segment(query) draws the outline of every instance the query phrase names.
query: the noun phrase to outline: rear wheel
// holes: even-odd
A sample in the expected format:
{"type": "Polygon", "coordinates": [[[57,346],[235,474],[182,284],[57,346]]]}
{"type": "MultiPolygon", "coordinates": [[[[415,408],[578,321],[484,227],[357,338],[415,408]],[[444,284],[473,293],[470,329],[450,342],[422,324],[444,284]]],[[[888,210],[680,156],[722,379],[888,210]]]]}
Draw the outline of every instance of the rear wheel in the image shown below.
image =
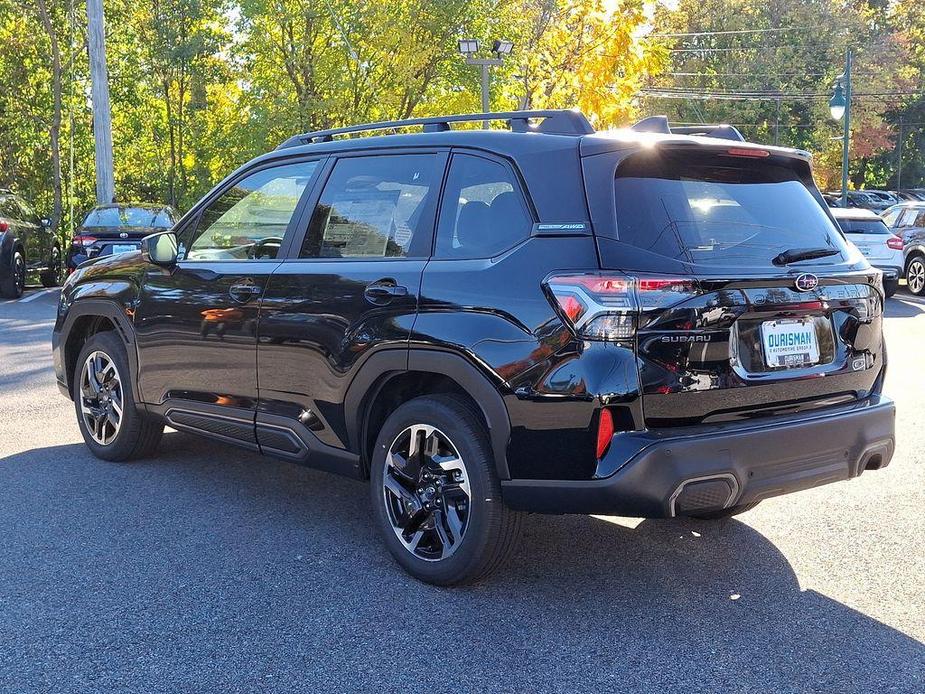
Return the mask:
{"type": "Polygon", "coordinates": [[[26,268],[25,259],[21,251],[17,250],[13,253],[8,277],[0,283],[0,295],[5,298],[16,299],[22,296],[25,288],[26,272],[26,268]]]}
{"type": "Polygon", "coordinates": [[[121,339],[114,332],[102,332],[92,336],[84,346],[78,358],[74,377],[73,394],[79,426],[86,444],[96,457],[111,461],[125,461],[145,457],[154,453],[162,435],[164,426],[162,422],[137,409],[132,392],[131,375],[124,346],[121,339]]]}
{"type": "Polygon", "coordinates": [[[62,262],[61,253],[59,248],[56,244],[52,251],[48,269],[42,273],[41,278],[42,285],[47,288],[59,286],[61,284],[62,272],[62,262]]]}
{"type": "Polygon", "coordinates": [[[465,400],[454,395],[438,395],[417,398],[402,405],[387,419],[380,432],[372,458],[371,493],[375,516],[385,543],[393,556],[406,571],[420,580],[437,585],[452,585],[475,582],[485,577],[503,563],[516,543],[522,516],[502,505],[500,486],[487,434],[480,420],[465,400]]]}
{"type": "Polygon", "coordinates": [[[752,502],[710,512],[695,514],[690,514],[690,517],[702,520],[718,520],[727,518],[741,514],[752,509],[758,505],[758,501],[752,502]]]}
{"type": "Polygon", "coordinates": [[[912,294],[919,296],[925,293],[925,259],[921,256],[915,256],[909,262],[906,269],[906,279],[909,290],[912,294]]]}

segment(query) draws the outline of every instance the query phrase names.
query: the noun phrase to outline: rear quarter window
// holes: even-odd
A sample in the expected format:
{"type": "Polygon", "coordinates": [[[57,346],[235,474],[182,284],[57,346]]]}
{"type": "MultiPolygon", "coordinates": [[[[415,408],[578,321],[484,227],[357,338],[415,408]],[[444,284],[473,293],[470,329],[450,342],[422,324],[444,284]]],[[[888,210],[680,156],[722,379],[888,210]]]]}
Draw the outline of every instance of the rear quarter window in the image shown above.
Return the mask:
{"type": "Polygon", "coordinates": [[[784,250],[799,248],[823,248],[837,250],[833,256],[811,262],[818,264],[833,264],[844,261],[848,252],[843,239],[797,172],[789,163],[705,153],[657,151],[634,154],[618,167],[614,184],[617,225],[619,240],[644,250],[695,266],[707,265],[773,267],[772,259],[784,250]]]}

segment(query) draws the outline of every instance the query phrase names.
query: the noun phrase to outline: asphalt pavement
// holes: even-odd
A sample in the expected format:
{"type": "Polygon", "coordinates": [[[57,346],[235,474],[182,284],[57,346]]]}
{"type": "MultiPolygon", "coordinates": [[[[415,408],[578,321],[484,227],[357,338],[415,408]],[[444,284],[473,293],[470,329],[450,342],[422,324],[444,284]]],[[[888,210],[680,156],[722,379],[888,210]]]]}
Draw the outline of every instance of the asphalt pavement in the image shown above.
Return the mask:
{"type": "Polygon", "coordinates": [[[890,467],[853,480],[765,502],[735,520],[716,522],[565,516],[528,518],[522,545],[509,565],[482,586],[442,590],[418,583],[398,569],[373,531],[366,485],[170,431],[157,458],[124,465],[93,459],[81,442],[72,405],[56,391],[49,349],[57,292],[32,290],[19,301],[0,301],[0,692],[312,691],[457,692],[482,691],[582,691],[925,692],[925,302],[903,293],[888,302],[886,330],[891,360],[886,389],[898,405],[898,450],[890,467]]]}

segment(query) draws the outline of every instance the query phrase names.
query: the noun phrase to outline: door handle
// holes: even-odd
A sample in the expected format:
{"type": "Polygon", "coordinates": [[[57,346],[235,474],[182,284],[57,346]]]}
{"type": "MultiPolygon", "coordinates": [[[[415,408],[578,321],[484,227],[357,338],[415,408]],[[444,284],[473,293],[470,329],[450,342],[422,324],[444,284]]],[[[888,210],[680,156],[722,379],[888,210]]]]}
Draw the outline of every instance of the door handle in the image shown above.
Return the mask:
{"type": "Polygon", "coordinates": [[[364,292],[365,297],[373,304],[382,305],[391,302],[394,298],[408,296],[408,288],[404,286],[395,284],[393,280],[380,280],[367,286],[364,292]]]}
{"type": "Polygon", "coordinates": [[[246,303],[261,294],[262,288],[254,283],[252,279],[248,279],[234,284],[229,288],[228,292],[232,299],[240,303],[246,303]]]}

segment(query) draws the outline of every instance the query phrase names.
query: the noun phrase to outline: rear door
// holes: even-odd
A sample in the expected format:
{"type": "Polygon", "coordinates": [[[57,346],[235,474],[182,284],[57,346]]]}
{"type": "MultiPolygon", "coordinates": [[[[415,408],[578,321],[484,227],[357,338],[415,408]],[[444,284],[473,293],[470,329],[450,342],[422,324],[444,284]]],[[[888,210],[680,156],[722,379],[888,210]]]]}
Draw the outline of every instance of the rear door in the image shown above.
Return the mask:
{"type": "Polygon", "coordinates": [[[636,337],[646,422],[651,426],[684,425],[795,411],[853,401],[868,395],[882,366],[880,320],[883,296],[869,265],[843,240],[815,193],[806,162],[755,150],[732,147],[710,151],[657,150],[630,155],[618,166],[613,184],[616,228],[597,237],[603,266],[633,276],[639,314],[636,337]]]}
{"type": "Polygon", "coordinates": [[[24,201],[13,198],[15,200],[22,231],[21,235],[24,240],[26,251],[26,257],[27,267],[32,270],[43,270],[49,266],[51,256],[52,240],[51,231],[45,228],[33,210],[24,201]]]}
{"type": "MultiPolygon", "coordinates": [[[[273,453],[299,459],[309,458],[322,445],[334,450],[348,448],[346,417],[356,414],[345,412],[344,399],[349,384],[366,358],[382,350],[400,350],[403,359],[417,311],[422,272],[431,251],[437,200],[446,162],[445,151],[391,150],[379,153],[344,154],[329,161],[318,198],[311,203],[312,211],[306,234],[295,243],[289,256],[272,275],[261,308],[257,357],[260,386],[260,406],[257,419],[260,447],[273,453]]],[[[314,464],[322,465],[330,456],[314,455],[314,464]]]]}
{"type": "Polygon", "coordinates": [[[194,429],[256,447],[253,422],[257,398],[256,344],[258,310],[270,274],[279,264],[278,253],[298,229],[301,207],[320,166],[319,159],[289,160],[245,172],[219,189],[179,233],[179,261],[174,269],[149,266],[135,314],[140,385],[145,401],[162,407],[172,425],[194,429]]]}

